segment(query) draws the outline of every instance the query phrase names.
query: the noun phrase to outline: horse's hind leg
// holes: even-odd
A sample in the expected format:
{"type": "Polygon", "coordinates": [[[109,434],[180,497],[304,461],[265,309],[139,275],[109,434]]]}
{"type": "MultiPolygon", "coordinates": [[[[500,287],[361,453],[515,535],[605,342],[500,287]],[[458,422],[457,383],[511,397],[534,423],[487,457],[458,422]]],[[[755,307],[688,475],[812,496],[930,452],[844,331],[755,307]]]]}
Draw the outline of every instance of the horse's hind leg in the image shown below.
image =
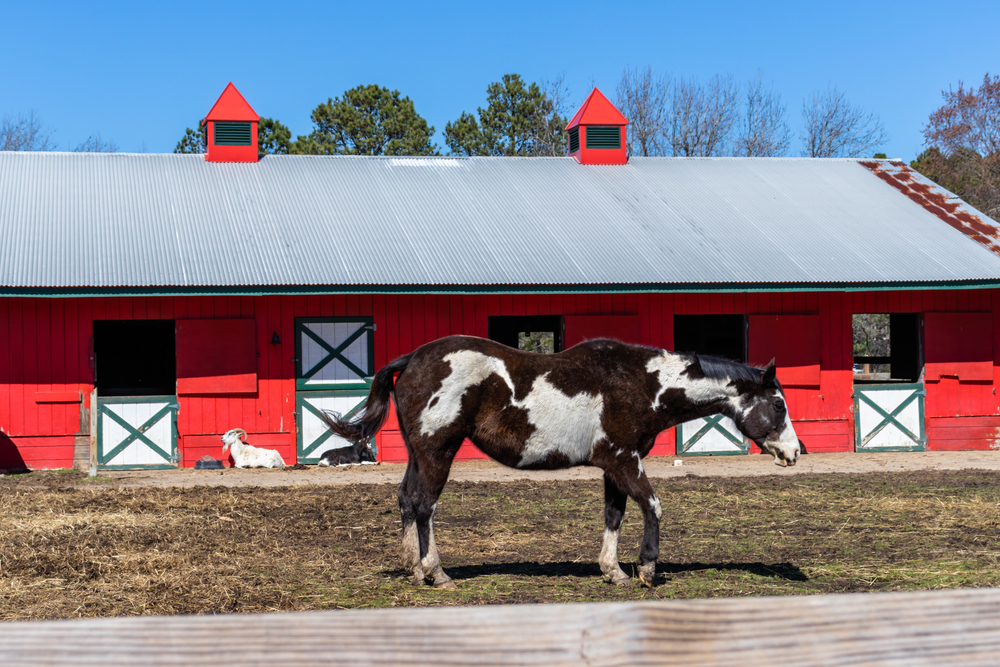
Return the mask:
{"type": "Polygon", "coordinates": [[[441,565],[433,532],[433,519],[438,499],[447,479],[452,461],[463,439],[457,438],[434,447],[426,442],[418,442],[416,447],[408,446],[409,462],[399,493],[399,499],[403,532],[403,555],[404,567],[413,574],[413,582],[418,585],[425,582],[425,578],[430,578],[435,587],[454,588],[454,584],[441,565]]]}
{"type": "Polygon", "coordinates": [[[400,487],[398,496],[403,534],[402,539],[402,555],[404,567],[413,574],[414,584],[418,585],[424,583],[424,572],[421,564],[420,543],[417,527],[417,516],[415,505],[418,501],[417,489],[418,485],[418,471],[411,452],[406,472],[400,487]]]}
{"type": "Polygon", "coordinates": [[[617,487],[606,472],[604,478],[605,506],[605,519],[606,525],[603,543],[599,559],[599,563],[604,576],[613,584],[620,585],[628,583],[631,579],[620,567],[618,557],[618,542],[628,495],[617,487]]]}
{"type": "Polygon", "coordinates": [[[433,517],[436,510],[438,499],[447,479],[451,463],[451,456],[437,462],[433,466],[421,465],[418,477],[417,500],[415,507],[417,535],[419,539],[420,557],[419,564],[424,576],[431,578],[435,587],[444,588],[455,588],[455,584],[442,568],[434,536],[433,525],[433,517]]]}

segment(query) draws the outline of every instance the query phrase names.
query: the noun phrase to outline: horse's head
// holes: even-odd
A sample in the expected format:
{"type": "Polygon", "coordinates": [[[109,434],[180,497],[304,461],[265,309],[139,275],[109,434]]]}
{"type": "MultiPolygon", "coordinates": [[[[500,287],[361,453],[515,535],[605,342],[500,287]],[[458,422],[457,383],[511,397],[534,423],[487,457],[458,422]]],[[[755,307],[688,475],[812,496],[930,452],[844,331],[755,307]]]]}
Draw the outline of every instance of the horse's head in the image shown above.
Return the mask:
{"type": "Polygon", "coordinates": [[[734,418],[741,431],[752,440],[764,451],[774,456],[774,464],[781,466],[795,466],[801,451],[800,444],[789,416],[783,391],[775,375],[775,367],[773,359],[763,371],[760,383],[739,383],[739,405],[734,418]]]}

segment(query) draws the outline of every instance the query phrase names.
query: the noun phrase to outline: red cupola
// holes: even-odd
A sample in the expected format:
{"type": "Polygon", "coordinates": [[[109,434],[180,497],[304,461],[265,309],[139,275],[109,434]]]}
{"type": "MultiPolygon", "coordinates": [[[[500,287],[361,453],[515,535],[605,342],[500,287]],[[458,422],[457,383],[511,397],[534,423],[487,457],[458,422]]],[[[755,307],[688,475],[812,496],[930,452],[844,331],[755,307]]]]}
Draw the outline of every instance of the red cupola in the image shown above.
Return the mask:
{"type": "Polygon", "coordinates": [[[230,82],[218,99],[206,117],[208,143],[206,153],[206,160],[214,162],[256,162],[258,158],[258,116],[231,82],[230,82]]]}
{"type": "Polygon", "coordinates": [[[617,109],[596,87],[585,101],[566,127],[568,133],[569,155],[582,164],[627,164],[626,129],[628,121],[617,109]]]}

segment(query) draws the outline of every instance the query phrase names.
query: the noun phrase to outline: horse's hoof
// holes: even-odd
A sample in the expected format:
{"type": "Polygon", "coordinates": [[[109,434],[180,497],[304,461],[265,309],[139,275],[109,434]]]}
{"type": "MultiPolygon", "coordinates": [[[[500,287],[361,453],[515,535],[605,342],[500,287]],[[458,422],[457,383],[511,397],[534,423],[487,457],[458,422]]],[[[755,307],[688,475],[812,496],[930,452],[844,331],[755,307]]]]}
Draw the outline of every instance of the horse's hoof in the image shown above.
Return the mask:
{"type": "Polygon", "coordinates": [[[453,590],[457,589],[457,586],[453,580],[449,579],[441,582],[435,582],[434,587],[440,589],[453,590]]]}
{"type": "Polygon", "coordinates": [[[655,587],[655,563],[643,566],[639,566],[638,571],[640,582],[645,586],[649,588],[655,587]]]}
{"type": "Polygon", "coordinates": [[[607,581],[612,584],[618,586],[622,586],[627,585],[631,583],[630,577],[623,572],[619,572],[606,577],[607,581]]]}

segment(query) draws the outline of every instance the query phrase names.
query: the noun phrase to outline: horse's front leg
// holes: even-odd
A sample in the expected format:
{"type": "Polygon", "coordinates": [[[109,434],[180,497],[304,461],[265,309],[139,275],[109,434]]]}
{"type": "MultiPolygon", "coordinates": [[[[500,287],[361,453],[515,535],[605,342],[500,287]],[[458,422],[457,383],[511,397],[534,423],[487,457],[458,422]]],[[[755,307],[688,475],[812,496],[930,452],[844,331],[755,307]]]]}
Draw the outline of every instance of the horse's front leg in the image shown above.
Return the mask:
{"type": "MultiPolygon", "coordinates": [[[[634,500],[643,512],[644,522],[644,536],[640,547],[638,572],[640,581],[645,585],[650,587],[654,586],[656,563],[659,552],[659,524],[662,514],[660,501],[643,469],[640,458],[637,452],[629,454],[623,451],[619,458],[629,457],[629,461],[619,461],[619,465],[606,469],[605,476],[617,487],[634,500]]],[[[614,540],[617,544],[617,534],[614,540]]]]}

